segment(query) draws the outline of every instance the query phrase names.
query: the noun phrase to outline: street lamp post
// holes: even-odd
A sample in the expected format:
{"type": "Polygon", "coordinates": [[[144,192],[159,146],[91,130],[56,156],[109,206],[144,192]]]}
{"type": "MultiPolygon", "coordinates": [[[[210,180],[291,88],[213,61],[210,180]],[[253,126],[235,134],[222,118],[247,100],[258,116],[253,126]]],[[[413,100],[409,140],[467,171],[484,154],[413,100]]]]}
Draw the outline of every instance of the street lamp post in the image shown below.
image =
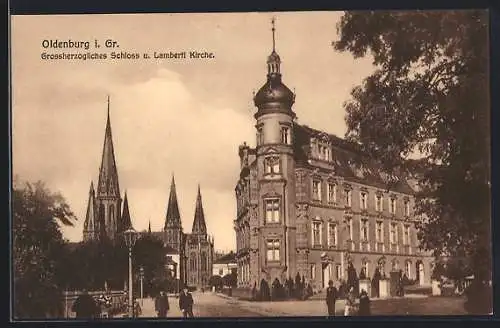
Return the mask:
{"type": "Polygon", "coordinates": [[[140,290],[141,302],[141,306],[143,306],[143,287],[144,273],[144,269],[141,265],[140,270],[140,290]]]}
{"type": "Polygon", "coordinates": [[[125,242],[129,250],[129,284],[128,288],[129,298],[128,302],[129,312],[129,316],[131,319],[134,315],[133,295],[132,268],[132,249],[135,243],[136,239],[136,232],[132,227],[124,232],[124,236],[125,242]]]}

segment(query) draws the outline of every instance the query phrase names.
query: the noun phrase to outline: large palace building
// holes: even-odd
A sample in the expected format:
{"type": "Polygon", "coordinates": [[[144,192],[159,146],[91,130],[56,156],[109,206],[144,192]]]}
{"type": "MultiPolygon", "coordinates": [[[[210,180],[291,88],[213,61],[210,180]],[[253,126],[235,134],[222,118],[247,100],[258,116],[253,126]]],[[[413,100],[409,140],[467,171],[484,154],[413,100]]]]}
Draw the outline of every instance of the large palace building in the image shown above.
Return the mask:
{"type": "MultiPolygon", "coordinates": [[[[208,235],[203,208],[200,187],[198,189],[194,218],[191,233],[184,233],[178,205],[174,178],[172,177],[170,192],[164,227],[162,231],[146,231],[162,240],[167,250],[167,263],[178,280],[184,285],[195,286],[199,288],[207,285],[212,272],[212,266],[214,254],[214,238],[208,235]]],[[[132,223],[126,191],[122,202],[113,144],[109,111],[109,97],[108,100],[108,110],[101,164],[99,171],[99,177],[96,192],[91,181],[83,232],[83,242],[106,238],[113,241],[120,237],[123,232],[132,227],[132,223]]]]}
{"type": "Polygon", "coordinates": [[[245,143],[238,148],[241,166],[240,177],[235,188],[237,203],[237,216],[234,222],[237,246],[238,287],[252,287],[263,279],[271,283],[276,278],[282,281],[299,273],[317,289],[326,287],[329,280],[338,281],[347,279],[347,264],[352,263],[358,275],[363,267],[367,276],[372,278],[376,267],[388,277],[390,271],[401,270],[421,285],[430,283],[431,257],[419,249],[414,212],[414,192],[406,176],[389,177],[382,173],[376,159],[364,155],[357,145],[335,136],[298,123],[292,107],[295,101],[295,95],[282,81],[280,57],[275,50],[273,25],[273,49],[267,60],[267,81],[254,96],[257,141],[254,149],[245,143]],[[397,180],[388,190],[388,180],[397,180]]]}

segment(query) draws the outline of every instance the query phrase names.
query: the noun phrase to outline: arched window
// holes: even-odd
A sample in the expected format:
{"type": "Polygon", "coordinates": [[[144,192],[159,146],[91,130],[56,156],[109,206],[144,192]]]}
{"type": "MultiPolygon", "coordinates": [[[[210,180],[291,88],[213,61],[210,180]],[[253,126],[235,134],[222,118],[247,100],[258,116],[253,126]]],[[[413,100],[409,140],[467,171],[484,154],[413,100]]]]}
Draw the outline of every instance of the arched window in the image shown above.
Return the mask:
{"type": "Polygon", "coordinates": [[[197,270],[197,258],[196,253],[192,252],[190,258],[191,270],[193,271],[197,270]]]}
{"type": "Polygon", "coordinates": [[[207,257],[205,252],[202,252],[201,255],[201,269],[202,271],[206,271],[207,269],[207,257]]]}
{"type": "Polygon", "coordinates": [[[114,205],[112,204],[110,204],[109,209],[109,214],[108,218],[109,220],[109,224],[110,226],[114,225],[115,220],[113,219],[115,219],[114,212],[114,205]]]}
{"type": "Polygon", "coordinates": [[[406,275],[408,279],[412,279],[412,269],[411,271],[412,264],[411,260],[407,260],[405,263],[405,275],[406,275]]]}

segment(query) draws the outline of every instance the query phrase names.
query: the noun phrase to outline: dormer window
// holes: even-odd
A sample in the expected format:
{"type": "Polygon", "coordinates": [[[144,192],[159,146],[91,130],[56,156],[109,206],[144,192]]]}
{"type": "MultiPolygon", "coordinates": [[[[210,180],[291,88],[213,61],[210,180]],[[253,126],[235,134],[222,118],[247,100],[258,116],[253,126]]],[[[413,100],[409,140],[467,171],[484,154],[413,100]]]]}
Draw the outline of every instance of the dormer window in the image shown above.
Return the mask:
{"type": "Polygon", "coordinates": [[[265,157],[264,164],[265,170],[265,174],[279,174],[280,172],[280,160],[278,156],[271,156],[266,158],[265,157]]]}
{"type": "Polygon", "coordinates": [[[290,128],[288,127],[281,127],[281,142],[284,144],[290,144],[290,128]]]}

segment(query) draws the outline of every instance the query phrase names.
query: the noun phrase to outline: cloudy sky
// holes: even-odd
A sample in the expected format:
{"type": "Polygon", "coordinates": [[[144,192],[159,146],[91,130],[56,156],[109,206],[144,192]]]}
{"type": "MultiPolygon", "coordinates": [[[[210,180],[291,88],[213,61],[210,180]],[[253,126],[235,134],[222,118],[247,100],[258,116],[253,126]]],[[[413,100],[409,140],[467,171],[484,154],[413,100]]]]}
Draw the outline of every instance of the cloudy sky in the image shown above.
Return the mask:
{"type": "MultiPolygon", "coordinates": [[[[345,132],[343,102],[349,98],[350,89],[361,82],[373,69],[370,59],[354,60],[350,54],[335,53],[330,43],[337,38],[336,25],[342,12],[305,12],[299,13],[176,14],[46,16],[18,16],[12,18],[12,48],[13,172],[25,180],[44,180],[50,188],[63,194],[79,219],[74,227],[62,229],[69,241],[81,240],[90,181],[97,181],[103,143],[108,93],[111,98],[111,119],[116,158],[122,195],[127,190],[133,223],[137,230],[147,229],[149,219],[153,230],[161,230],[164,224],[171,178],[174,173],[184,231],[191,231],[198,182],[201,187],[208,231],[215,237],[215,248],[223,250],[235,249],[235,236],[232,224],[235,214],[234,187],[239,174],[238,146],[245,141],[254,147],[255,141],[252,95],[266,81],[266,58],[272,47],[270,18],[276,17],[276,48],[282,59],[283,80],[297,95],[294,107],[300,123],[342,136],[345,132]],[[215,53],[215,59],[157,60],[103,60],[99,61],[41,60],[41,52],[62,52],[41,47],[44,39],[93,41],[111,39],[118,41],[121,51],[131,52],[206,51],[215,53]]],[[[97,51],[110,53],[104,46],[97,51]]]]}

